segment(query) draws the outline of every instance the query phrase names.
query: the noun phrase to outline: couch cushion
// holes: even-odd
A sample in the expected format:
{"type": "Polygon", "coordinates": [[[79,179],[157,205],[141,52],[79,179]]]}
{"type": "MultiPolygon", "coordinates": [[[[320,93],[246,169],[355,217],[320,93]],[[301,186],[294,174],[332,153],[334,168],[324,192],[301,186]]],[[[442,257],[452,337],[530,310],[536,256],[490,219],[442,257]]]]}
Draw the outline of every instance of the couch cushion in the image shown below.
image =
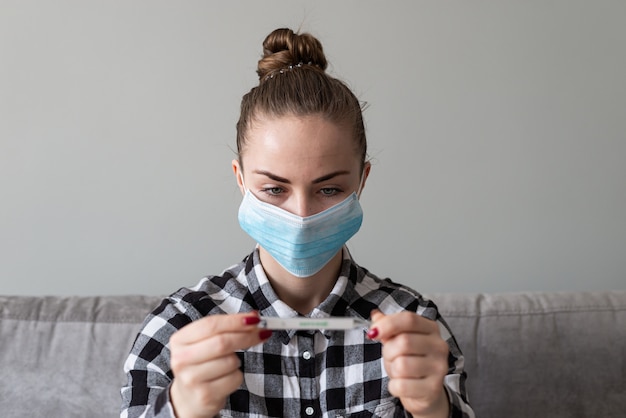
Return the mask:
{"type": "Polygon", "coordinates": [[[133,296],[115,297],[12,297],[0,296],[0,362],[2,373],[0,385],[0,415],[4,417],[109,417],[118,416],[121,402],[120,388],[125,381],[122,365],[144,318],[158,303],[161,298],[133,296]]]}
{"type": "Polygon", "coordinates": [[[548,417],[552,418],[599,417],[623,417],[626,410],[626,291],[613,292],[479,294],[475,295],[430,294],[452,329],[465,355],[470,401],[479,417],[548,417]]]}

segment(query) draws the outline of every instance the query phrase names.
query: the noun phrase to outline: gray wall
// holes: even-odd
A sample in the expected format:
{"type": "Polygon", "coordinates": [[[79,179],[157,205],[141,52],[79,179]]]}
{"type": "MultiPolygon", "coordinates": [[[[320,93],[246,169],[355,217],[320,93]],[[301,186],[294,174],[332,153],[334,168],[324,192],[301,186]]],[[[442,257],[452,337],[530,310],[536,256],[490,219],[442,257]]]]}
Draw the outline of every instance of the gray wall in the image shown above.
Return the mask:
{"type": "Polygon", "coordinates": [[[621,1],[219,1],[0,1],[0,294],[164,294],[197,282],[204,274],[219,273],[254,247],[235,219],[240,198],[230,167],[240,97],[256,83],[255,68],[264,36],[278,26],[300,27],[317,35],[325,46],[332,73],[348,81],[360,98],[370,104],[366,114],[373,170],[363,196],[365,226],[349,245],[358,261],[379,275],[391,277],[425,292],[485,292],[531,290],[597,290],[626,289],[626,3],[621,1]]]}

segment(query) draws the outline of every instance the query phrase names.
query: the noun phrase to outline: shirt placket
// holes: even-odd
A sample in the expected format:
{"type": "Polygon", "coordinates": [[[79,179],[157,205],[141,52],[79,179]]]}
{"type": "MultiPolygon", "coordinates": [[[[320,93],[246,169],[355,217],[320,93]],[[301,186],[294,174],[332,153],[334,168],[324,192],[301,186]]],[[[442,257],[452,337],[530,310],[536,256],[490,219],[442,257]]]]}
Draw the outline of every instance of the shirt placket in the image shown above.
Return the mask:
{"type": "Polygon", "coordinates": [[[320,406],[318,388],[316,374],[314,343],[315,331],[299,331],[298,336],[299,364],[300,375],[299,379],[301,396],[300,417],[322,417],[320,406]]]}

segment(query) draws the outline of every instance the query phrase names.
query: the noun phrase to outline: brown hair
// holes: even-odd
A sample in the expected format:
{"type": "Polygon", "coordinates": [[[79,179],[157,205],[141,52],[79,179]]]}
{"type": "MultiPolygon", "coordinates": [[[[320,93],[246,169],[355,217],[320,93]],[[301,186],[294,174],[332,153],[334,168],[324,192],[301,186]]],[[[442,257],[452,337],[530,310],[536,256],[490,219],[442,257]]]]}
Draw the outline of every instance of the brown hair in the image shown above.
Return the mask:
{"type": "Polygon", "coordinates": [[[356,146],[361,158],[361,165],[365,163],[367,148],[361,105],[356,97],[345,83],[325,73],[328,64],[320,41],[308,33],[297,34],[290,29],[280,28],[270,33],[263,42],[263,57],[258,61],[257,73],[260,80],[259,84],[242,97],[240,118],[237,124],[237,148],[240,164],[242,164],[242,152],[245,147],[247,133],[255,117],[261,116],[278,117],[289,115],[303,116],[316,114],[338,124],[345,124],[352,128],[356,146]]]}

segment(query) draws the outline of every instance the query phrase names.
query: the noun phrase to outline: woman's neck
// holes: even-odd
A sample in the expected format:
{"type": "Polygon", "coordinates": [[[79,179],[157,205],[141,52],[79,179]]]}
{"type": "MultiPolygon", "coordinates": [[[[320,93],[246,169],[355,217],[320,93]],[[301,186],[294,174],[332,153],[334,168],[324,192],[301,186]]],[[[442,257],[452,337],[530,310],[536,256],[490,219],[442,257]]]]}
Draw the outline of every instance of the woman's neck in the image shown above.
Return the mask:
{"type": "Polygon", "coordinates": [[[306,315],[326,299],[332,290],[336,282],[340,272],[342,261],[342,249],[317,273],[312,276],[303,278],[292,275],[283,268],[260,246],[259,250],[261,262],[267,277],[279,299],[284,302],[293,309],[303,315],[306,315]]]}

